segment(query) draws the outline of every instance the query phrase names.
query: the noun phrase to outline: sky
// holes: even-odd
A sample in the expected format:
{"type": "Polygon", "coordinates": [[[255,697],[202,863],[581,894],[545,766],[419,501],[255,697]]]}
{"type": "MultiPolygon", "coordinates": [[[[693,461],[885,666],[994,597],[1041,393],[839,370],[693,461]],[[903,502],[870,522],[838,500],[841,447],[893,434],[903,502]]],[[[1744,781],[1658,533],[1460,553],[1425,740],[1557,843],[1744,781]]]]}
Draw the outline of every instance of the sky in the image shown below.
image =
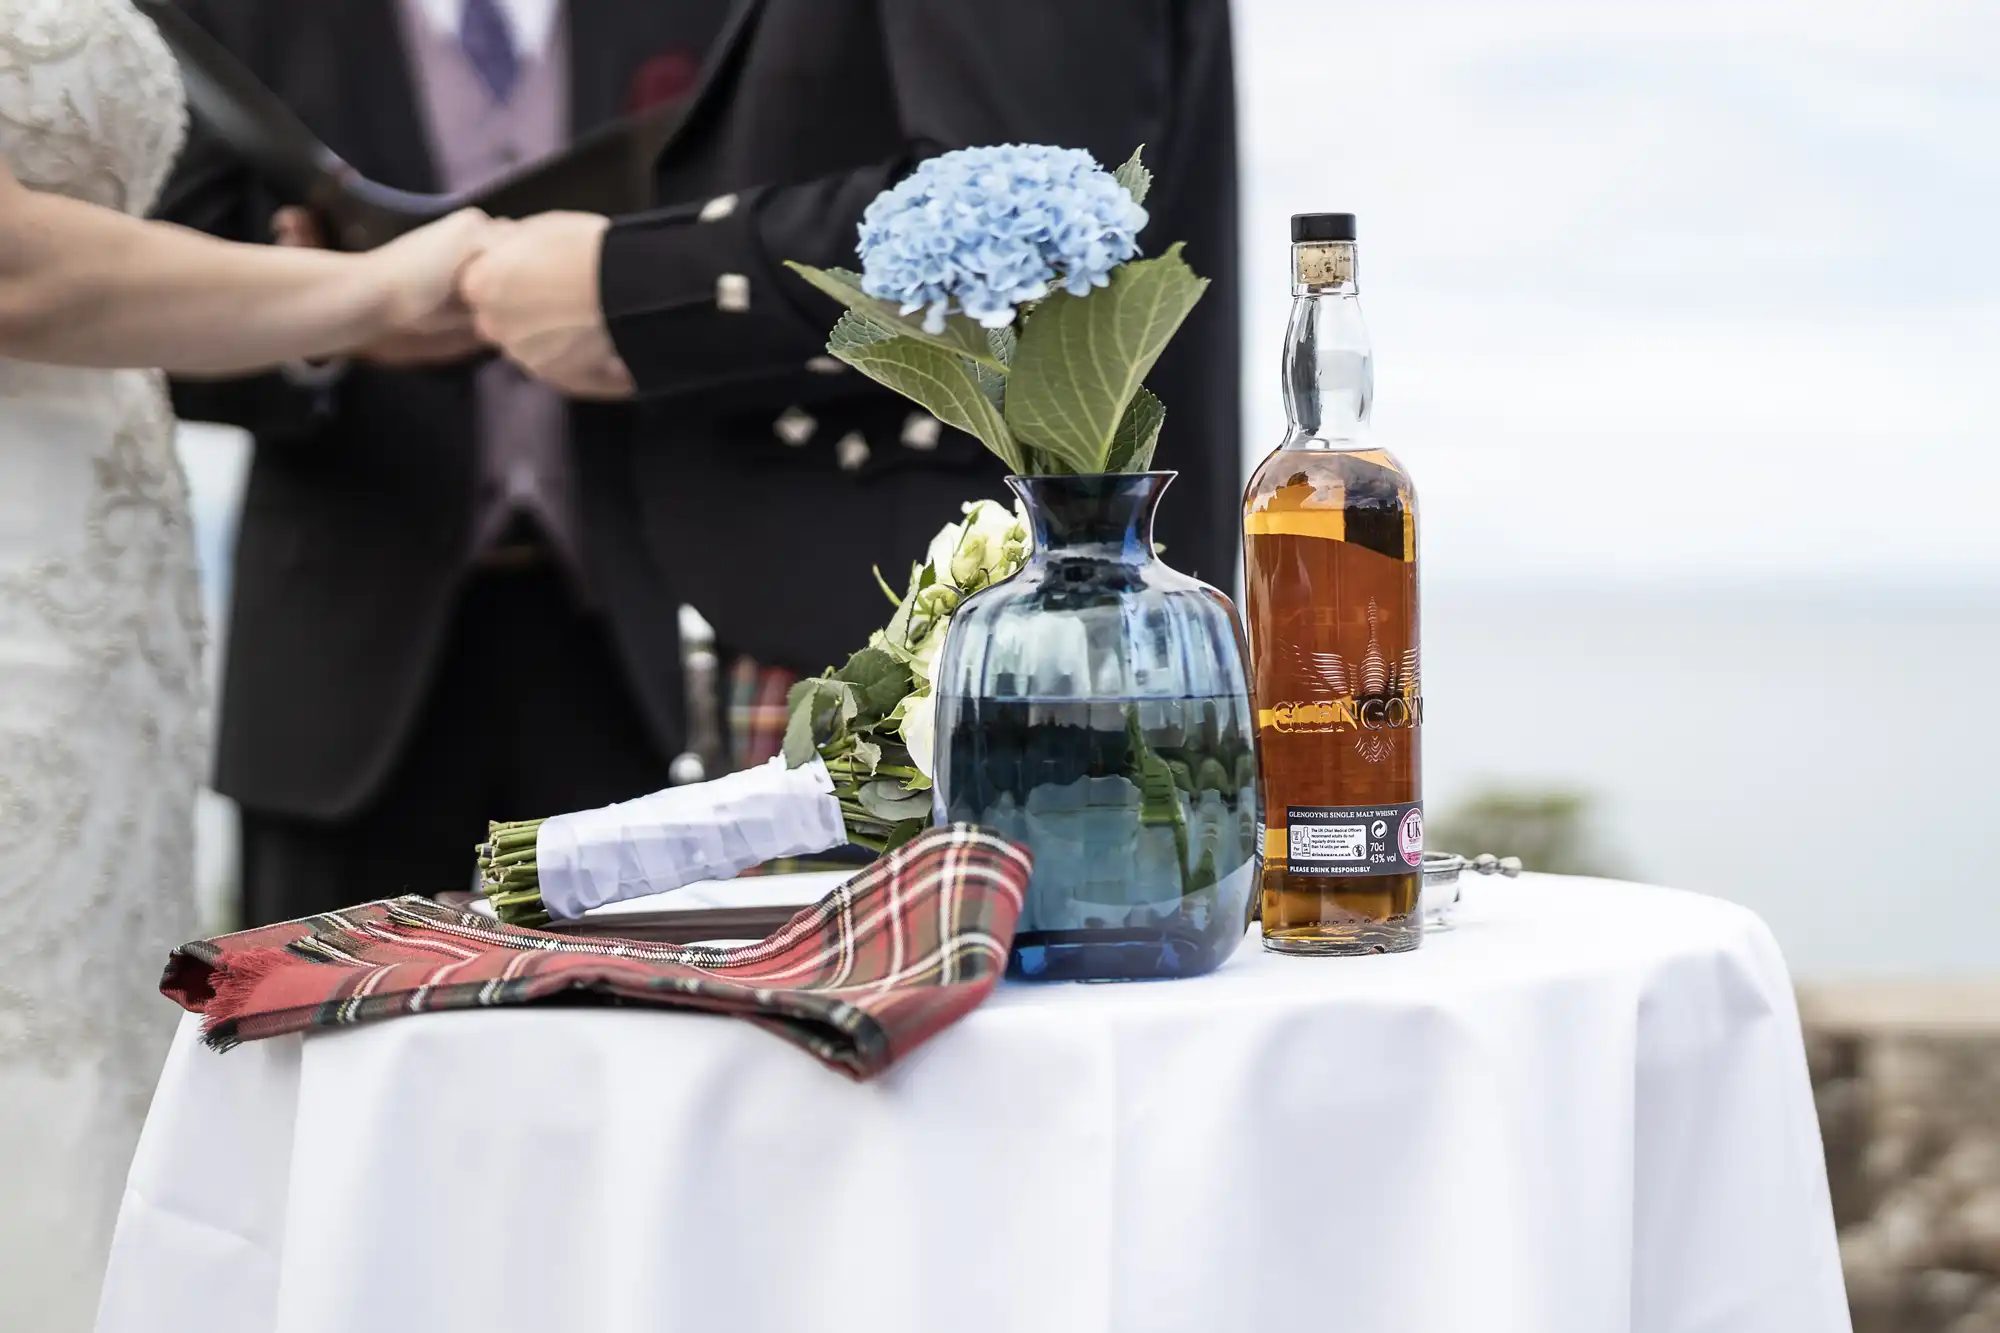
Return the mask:
{"type": "MultiPolygon", "coordinates": [[[[1238,0],[1237,18],[1244,157],[1247,454],[1260,457],[1283,432],[1275,369],[1288,301],[1286,216],[1294,210],[1351,210],[1360,216],[1362,295],[1377,345],[1377,434],[1413,468],[1423,500],[1427,581],[2000,583],[2000,372],[2000,79],[2000,6],[1934,1],[1689,0],[1643,6],[1544,0],[1238,0]]],[[[222,510],[240,462],[231,446],[200,435],[188,450],[206,518],[222,510]]]]}
{"type": "Polygon", "coordinates": [[[1292,210],[1351,210],[1360,216],[1360,284],[1377,351],[1377,435],[1411,465],[1425,506],[1426,580],[1871,580],[1895,583],[2000,583],[2000,372],[2000,79],[2000,7],[1943,3],[1680,3],[1676,5],[1240,0],[1237,13],[1245,162],[1249,450],[1261,455],[1283,432],[1274,370],[1288,303],[1285,220],[1292,210]]]}

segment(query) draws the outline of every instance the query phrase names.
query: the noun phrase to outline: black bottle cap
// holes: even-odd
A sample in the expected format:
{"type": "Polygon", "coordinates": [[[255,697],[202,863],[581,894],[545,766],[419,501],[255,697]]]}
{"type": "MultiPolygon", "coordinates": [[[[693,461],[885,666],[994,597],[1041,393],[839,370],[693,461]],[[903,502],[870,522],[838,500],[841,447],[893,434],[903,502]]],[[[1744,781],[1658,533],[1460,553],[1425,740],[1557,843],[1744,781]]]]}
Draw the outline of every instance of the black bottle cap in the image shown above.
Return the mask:
{"type": "Polygon", "coordinates": [[[1293,243],[1341,241],[1351,242],[1356,240],[1356,219],[1353,213],[1306,213],[1293,215],[1291,221],[1291,234],[1293,243]]]}

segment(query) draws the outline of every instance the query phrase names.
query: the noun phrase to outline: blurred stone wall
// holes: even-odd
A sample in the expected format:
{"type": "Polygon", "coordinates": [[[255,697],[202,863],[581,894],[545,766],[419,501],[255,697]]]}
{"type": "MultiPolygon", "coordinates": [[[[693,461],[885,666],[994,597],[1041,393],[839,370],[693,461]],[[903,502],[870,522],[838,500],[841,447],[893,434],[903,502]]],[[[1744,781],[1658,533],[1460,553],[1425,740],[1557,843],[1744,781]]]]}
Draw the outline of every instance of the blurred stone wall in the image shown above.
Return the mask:
{"type": "Polygon", "coordinates": [[[2000,1333],[2000,982],[1955,985],[1865,984],[1802,987],[1800,999],[1856,1333],[2000,1333]]]}

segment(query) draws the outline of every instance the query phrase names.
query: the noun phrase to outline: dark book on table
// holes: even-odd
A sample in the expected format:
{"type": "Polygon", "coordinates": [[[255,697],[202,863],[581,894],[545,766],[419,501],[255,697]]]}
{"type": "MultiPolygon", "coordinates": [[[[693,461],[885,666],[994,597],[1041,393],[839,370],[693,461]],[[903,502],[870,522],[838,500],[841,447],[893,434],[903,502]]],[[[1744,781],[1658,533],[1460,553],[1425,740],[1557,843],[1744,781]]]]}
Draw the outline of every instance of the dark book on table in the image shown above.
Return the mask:
{"type": "Polygon", "coordinates": [[[561,208],[612,215],[640,212],[652,206],[652,168],[659,151],[679,117],[679,107],[669,106],[607,126],[580,138],[566,151],[524,166],[484,189],[456,194],[423,194],[398,190],[367,179],[320,141],[265,84],[170,0],[139,0],[140,7],[155,23],[180,64],[191,117],[258,176],[282,203],[306,207],[318,217],[331,241],[342,249],[364,251],[458,208],[478,207],[497,217],[520,218],[561,208]]]}

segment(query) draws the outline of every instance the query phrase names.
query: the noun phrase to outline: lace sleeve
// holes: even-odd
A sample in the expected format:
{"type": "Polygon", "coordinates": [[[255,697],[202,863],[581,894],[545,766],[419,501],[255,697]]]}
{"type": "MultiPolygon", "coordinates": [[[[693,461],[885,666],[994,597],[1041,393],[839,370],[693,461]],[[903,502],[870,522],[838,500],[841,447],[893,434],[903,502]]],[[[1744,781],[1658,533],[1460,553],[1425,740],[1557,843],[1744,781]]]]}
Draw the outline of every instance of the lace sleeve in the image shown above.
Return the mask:
{"type": "Polygon", "coordinates": [[[153,25],[127,0],[0,0],[0,155],[25,185],[137,214],[151,209],[185,134],[186,115],[177,66],[153,25]]]}

